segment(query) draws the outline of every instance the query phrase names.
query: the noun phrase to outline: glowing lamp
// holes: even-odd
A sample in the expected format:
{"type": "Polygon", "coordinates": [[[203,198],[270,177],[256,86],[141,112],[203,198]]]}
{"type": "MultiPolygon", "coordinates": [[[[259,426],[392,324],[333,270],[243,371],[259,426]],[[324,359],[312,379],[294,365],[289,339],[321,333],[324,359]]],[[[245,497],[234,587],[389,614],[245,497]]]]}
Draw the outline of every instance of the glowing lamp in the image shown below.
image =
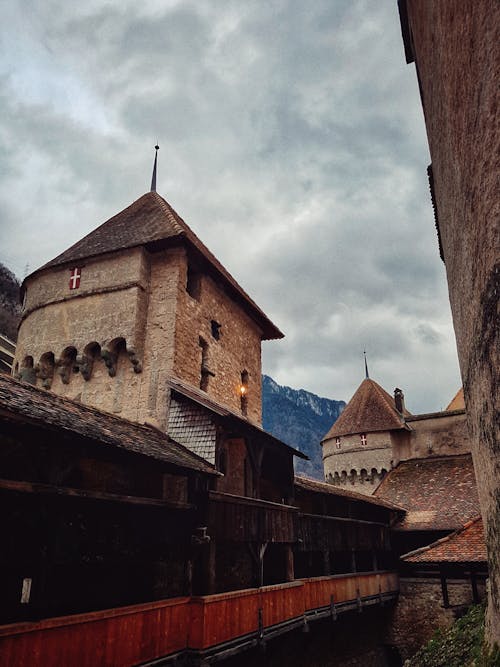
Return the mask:
{"type": "Polygon", "coordinates": [[[246,394],[247,390],[246,386],[242,385],[240,387],[240,395],[243,396],[246,394]]]}

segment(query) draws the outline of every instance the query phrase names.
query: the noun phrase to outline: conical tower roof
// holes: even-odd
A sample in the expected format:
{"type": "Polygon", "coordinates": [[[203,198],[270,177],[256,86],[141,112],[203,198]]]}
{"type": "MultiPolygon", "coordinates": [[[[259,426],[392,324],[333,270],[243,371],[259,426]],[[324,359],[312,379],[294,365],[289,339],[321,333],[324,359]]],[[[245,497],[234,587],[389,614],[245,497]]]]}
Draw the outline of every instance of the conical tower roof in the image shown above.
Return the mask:
{"type": "MultiPolygon", "coordinates": [[[[353,434],[393,430],[407,428],[401,414],[396,410],[393,398],[380,385],[370,378],[365,378],[339,417],[322,440],[353,434]]],[[[404,409],[404,416],[411,416],[408,411],[404,409]]]]}
{"type": "Polygon", "coordinates": [[[181,243],[189,247],[196,259],[208,272],[215,273],[217,278],[222,280],[235,299],[240,302],[247,312],[261,327],[264,339],[282,338],[283,334],[268,318],[171,206],[154,190],[143,195],[129,206],[109,219],[65,251],[36,271],[32,275],[63,265],[74,265],[78,262],[101,255],[139,246],[143,246],[153,251],[181,243]]]}

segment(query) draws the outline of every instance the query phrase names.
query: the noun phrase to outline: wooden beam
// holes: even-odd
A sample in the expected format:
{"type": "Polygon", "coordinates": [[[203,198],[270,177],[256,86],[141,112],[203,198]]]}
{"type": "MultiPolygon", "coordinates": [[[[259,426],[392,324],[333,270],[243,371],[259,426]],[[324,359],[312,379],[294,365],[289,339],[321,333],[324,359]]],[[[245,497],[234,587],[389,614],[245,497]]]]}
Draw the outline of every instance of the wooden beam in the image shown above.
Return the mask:
{"type": "Polygon", "coordinates": [[[176,509],[181,509],[185,510],[194,508],[194,505],[186,503],[144,497],[123,495],[105,492],[57,486],[35,482],[29,482],[13,480],[0,479],[0,490],[4,490],[39,495],[53,495],[65,497],[73,497],[92,500],[118,502],[137,505],[155,506],[176,509]]]}
{"type": "Polygon", "coordinates": [[[443,601],[444,608],[449,608],[450,604],[449,603],[449,598],[447,584],[446,575],[442,569],[440,567],[440,576],[442,593],[443,601]]]}

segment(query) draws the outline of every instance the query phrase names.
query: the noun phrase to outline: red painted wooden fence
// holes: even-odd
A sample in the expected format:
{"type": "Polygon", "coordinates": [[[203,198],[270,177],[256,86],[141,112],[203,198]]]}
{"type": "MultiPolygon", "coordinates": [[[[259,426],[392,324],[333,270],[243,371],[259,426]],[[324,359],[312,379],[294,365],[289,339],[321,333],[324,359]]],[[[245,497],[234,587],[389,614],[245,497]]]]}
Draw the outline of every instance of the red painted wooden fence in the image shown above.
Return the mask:
{"type": "Polygon", "coordinates": [[[330,605],[333,596],[335,604],[399,590],[397,573],[384,572],[363,574],[341,575],[300,580],[294,582],[207,596],[178,598],[108,610],[31,622],[0,626],[0,666],[5,667],[59,667],[64,664],[73,667],[128,667],[182,651],[188,648],[202,650],[259,631],[259,618],[264,629],[302,616],[309,611],[330,605]]]}

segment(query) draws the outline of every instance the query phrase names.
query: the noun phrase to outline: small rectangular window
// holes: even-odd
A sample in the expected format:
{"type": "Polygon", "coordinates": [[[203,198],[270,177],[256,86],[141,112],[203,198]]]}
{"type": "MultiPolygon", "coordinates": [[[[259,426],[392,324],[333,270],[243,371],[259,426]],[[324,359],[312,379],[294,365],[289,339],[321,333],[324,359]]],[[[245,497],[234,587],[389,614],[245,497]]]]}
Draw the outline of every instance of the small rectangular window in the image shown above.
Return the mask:
{"type": "Polygon", "coordinates": [[[193,266],[188,265],[187,277],[186,290],[191,297],[199,301],[200,296],[201,286],[201,274],[192,267],[193,266]]]}
{"type": "Polygon", "coordinates": [[[212,336],[215,340],[219,340],[220,338],[220,334],[221,324],[214,320],[211,320],[211,332],[212,336]]]}

